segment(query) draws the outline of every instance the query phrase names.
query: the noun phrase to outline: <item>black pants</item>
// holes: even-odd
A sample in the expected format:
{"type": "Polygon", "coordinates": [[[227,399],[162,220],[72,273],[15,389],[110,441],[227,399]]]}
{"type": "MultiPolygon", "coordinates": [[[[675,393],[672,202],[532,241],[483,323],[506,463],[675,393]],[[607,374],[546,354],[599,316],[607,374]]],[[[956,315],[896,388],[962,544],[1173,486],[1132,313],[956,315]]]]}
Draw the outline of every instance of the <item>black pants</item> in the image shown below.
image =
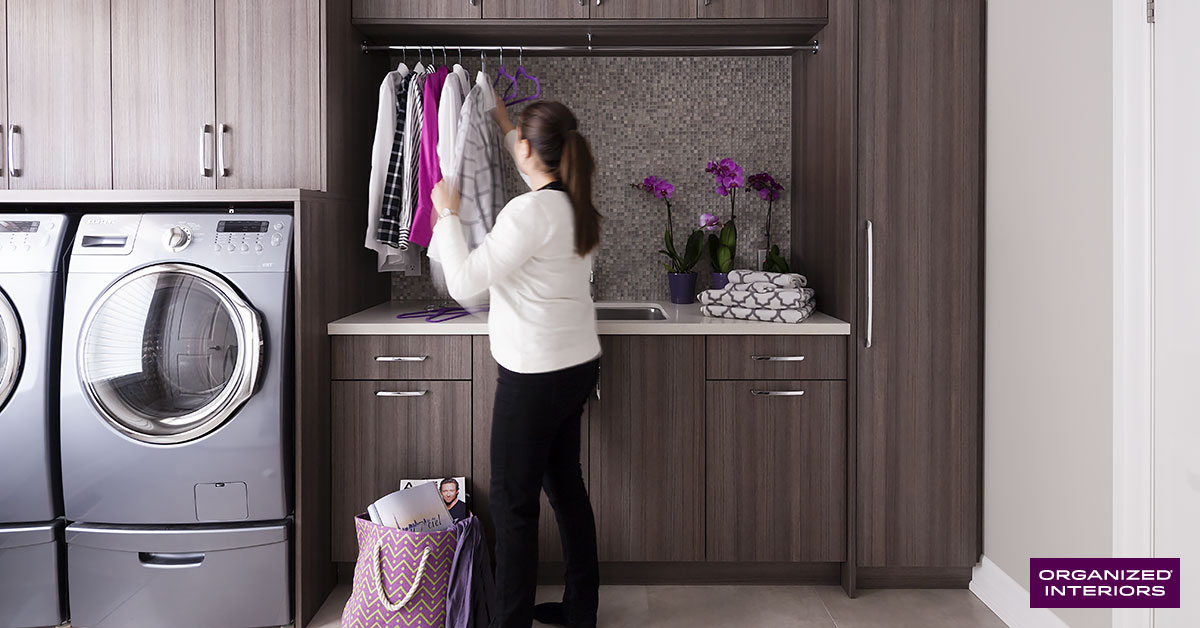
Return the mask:
{"type": "Polygon", "coordinates": [[[543,488],[555,513],[561,535],[566,566],[564,604],[571,626],[595,626],[598,601],[598,562],[594,515],[584,483],[580,463],[581,417],[587,398],[597,383],[598,360],[550,373],[520,374],[501,367],[492,424],[490,502],[496,533],[496,564],[497,611],[490,628],[530,628],[536,588],[540,494],[543,488]]]}

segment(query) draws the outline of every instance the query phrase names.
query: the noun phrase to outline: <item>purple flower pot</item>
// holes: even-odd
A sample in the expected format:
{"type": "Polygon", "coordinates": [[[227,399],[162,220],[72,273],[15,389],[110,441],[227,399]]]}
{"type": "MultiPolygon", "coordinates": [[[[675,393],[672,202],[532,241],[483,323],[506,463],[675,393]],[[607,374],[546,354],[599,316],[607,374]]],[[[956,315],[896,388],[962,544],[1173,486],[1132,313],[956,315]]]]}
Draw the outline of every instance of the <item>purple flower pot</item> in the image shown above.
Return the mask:
{"type": "Polygon", "coordinates": [[[668,273],[671,302],[675,304],[689,304],[694,303],[696,288],[697,275],[693,272],[687,273],[668,273]]]}
{"type": "Polygon", "coordinates": [[[728,273],[712,272],[712,279],[713,289],[719,290],[727,286],[729,282],[728,273]]]}

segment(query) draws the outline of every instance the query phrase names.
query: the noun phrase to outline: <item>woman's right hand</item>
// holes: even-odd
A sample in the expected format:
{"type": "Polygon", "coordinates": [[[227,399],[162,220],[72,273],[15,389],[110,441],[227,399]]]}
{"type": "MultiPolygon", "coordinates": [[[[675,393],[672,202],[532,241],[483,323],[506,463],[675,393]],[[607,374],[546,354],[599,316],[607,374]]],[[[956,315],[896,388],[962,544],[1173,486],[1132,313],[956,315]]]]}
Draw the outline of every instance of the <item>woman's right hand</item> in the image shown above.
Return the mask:
{"type": "Polygon", "coordinates": [[[509,117],[504,101],[500,94],[493,89],[493,93],[496,105],[493,111],[493,116],[500,130],[502,136],[507,135],[507,133],[515,128],[509,117]]]}

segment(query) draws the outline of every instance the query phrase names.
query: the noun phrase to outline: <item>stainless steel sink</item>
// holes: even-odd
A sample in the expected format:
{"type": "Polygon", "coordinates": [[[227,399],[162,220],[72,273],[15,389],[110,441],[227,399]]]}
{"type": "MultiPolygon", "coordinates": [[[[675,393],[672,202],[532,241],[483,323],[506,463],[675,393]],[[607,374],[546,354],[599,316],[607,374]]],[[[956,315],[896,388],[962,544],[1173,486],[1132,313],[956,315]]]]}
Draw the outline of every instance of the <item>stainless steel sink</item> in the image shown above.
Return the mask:
{"type": "Polygon", "coordinates": [[[668,318],[660,307],[652,305],[596,305],[597,320],[602,321],[663,321],[668,318]]]}

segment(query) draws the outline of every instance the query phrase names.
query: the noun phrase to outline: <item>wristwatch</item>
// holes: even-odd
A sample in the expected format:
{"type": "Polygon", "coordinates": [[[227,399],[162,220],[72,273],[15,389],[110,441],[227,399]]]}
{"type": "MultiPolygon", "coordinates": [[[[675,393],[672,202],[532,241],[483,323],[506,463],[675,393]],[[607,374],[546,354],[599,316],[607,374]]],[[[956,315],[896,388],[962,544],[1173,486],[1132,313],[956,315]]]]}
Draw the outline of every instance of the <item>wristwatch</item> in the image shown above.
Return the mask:
{"type": "Polygon", "coordinates": [[[436,211],[440,218],[446,218],[452,215],[452,211],[448,207],[444,207],[436,211]]]}

